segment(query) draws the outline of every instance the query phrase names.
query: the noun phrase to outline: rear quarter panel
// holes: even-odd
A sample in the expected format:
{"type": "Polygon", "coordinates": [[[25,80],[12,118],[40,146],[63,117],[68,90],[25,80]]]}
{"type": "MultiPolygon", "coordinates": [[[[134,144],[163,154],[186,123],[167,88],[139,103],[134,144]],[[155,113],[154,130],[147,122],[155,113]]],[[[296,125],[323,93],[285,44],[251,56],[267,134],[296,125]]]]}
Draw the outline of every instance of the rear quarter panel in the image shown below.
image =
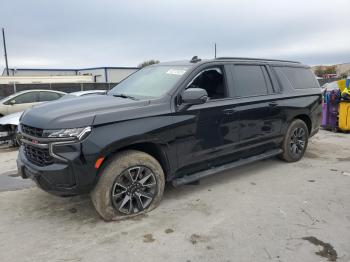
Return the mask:
{"type": "Polygon", "coordinates": [[[317,93],[312,95],[298,96],[293,96],[281,98],[278,103],[282,111],[283,122],[282,129],[282,134],[286,134],[285,133],[288,127],[293,120],[299,116],[304,115],[309,117],[311,121],[311,132],[316,129],[319,128],[322,115],[322,95],[317,93]]]}

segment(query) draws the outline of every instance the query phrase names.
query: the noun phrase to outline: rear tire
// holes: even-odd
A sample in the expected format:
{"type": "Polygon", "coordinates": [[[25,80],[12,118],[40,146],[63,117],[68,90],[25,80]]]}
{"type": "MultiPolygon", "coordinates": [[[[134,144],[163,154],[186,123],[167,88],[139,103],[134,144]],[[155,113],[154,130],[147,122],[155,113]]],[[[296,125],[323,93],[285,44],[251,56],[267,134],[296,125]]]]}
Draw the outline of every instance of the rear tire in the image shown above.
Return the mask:
{"type": "Polygon", "coordinates": [[[286,134],[282,143],[282,148],[283,152],[280,156],[280,158],[287,162],[295,162],[300,160],[303,156],[306,150],[308,144],[308,140],[309,134],[307,126],[304,121],[299,119],[295,119],[290,125],[287,130],[286,134]]]}
{"type": "Polygon", "coordinates": [[[103,170],[99,174],[100,178],[97,184],[91,194],[92,201],[97,211],[102,218],[107,221],[124,219],[145,213],[150,211],[157,207],[161,201],[164,190],[165,180],[164,173],[161,166],[157,160],[151,156],[143,152],[134,150],[128,150],[118,154],[108,162],[103,170]]]}

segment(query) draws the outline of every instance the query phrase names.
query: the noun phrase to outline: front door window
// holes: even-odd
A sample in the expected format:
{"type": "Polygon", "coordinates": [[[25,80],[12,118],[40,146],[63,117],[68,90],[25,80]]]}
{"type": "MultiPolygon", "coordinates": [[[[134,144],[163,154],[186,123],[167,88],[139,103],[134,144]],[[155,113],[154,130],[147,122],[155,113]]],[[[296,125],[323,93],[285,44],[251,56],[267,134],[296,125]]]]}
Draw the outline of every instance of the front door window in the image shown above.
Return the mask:
{"type": "Polygon", "coordinates": [[[227,94],[225,86],[224,75],[222,69],[219,67],[212,67],[214,68],[210,68],[206,69],[198,74],[189,85],[188,87],[194,87],[201,88],[206,90],[208,94],[208,96],[211,100],[224,98],[228,95],[227,94]]]}

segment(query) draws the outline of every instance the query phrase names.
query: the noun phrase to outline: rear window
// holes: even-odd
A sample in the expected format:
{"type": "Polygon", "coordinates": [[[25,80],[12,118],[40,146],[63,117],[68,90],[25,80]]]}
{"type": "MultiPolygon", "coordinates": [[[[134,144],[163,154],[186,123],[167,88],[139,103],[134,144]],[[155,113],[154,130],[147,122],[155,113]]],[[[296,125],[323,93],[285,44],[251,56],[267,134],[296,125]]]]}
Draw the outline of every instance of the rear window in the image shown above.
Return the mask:
{"type": "Polygon", "coordinates": [[[315,77],[315,76],[311,70],[306,68],[283,67],[274,67],[283,88],[290,84],[293,88],[298,89],[316,88],[320,88],[318,82],[315,77]]]}
{"type": "Polygon", "coordinates": [[[57,93],[51,92],[40,92],[39,96],[39,100],[40,102],[51,101],[56,100],[61,97],[61,95],[57,93]]]}
{"type": "Polygon", "coordinates": [[[238,84],[239,92],[239,96],[242,97],[259,96],[268,94],[268,90],[263,72],[261,66],[251,65],[235,65],[234,68],[236,83],[238,84]]]}

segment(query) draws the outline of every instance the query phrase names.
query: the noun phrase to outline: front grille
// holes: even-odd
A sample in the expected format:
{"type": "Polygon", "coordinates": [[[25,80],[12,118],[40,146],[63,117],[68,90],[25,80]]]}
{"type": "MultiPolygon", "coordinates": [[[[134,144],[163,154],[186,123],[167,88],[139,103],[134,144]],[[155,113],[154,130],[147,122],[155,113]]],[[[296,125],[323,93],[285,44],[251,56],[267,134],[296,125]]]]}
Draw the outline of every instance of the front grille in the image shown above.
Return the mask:
{"type": "Polygon", "coordinates": [[[39,148],[23,143],[24,149],[25,154],[28,160],[33,163],[39,166],[46,166],[54,163],[54,159],[49,153],[49,149],[45,149],[39,148]]]}
{"type": "Polygon", "coordinates": [[[43,137],[43,129],[32,127],[25,125],[22,124],[21,127],[21,131],[25,134],[35,137],[39,137],[39,138],[43,137]]]}

